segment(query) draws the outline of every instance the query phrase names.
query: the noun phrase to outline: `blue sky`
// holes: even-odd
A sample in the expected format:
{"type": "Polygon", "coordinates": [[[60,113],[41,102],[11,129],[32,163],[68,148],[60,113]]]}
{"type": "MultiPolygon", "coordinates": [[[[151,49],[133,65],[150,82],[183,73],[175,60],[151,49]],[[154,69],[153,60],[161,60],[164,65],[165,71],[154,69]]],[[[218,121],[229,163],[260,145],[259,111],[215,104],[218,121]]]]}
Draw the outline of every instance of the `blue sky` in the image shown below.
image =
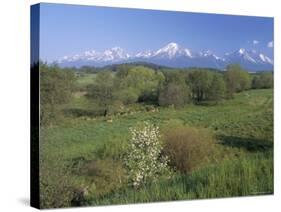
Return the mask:
{"type": "Polygon", "coordinates": [[[81,53],[87,50],[91,50],[102,51],[109,48],[117,46],[121,47],[131,54],[146,50],[156,50],[171,42],[175,42],[180,45],[195,51],[206,50],[211,50],[219,56],[240,48],[253,49],[260,51],[272,57],[273,53],[273,48],[268,48],[268,43],[273,40],[273,18],[221,15],[181,12],[174,12],[134,9],[128,9],[88,6],[83,6],[59,4],[47,4],[43,3],[40,8],[40,58],[49,62],[61,58],[66,55],[72,55],[81,53]]]}

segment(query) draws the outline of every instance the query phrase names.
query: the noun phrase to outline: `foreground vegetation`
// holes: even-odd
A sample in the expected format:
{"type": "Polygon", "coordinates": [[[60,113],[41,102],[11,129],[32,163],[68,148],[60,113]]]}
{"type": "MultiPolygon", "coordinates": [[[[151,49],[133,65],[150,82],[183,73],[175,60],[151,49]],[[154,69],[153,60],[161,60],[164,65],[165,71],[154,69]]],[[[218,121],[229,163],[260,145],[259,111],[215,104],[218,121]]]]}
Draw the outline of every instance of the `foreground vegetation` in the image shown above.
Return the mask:
{"type": "Polygon", "coordinates": [[[272,155],[265,156],[261,154],[255,154],[249,158],[235,159],[224,161],[218,165],[210,166],[193,172],[189,175],[177,175],[169,180],[161,180],[155,183],[151,183],[138,190],[130,189],[123,189],[97,199],[92,200],[91,204],[95,205],[136,203],[141,202],[163,201],[211,198],[226,197],[241,196],[254,195],[269,194],[273,192],[273,180],[272,155]]]}
{"type": "MultiPolygon", "coordinates": [[[[40,172],[41,204],[42,208],[87,205],[96,205],[207,198],[269,194],[273,193],[273,104],[272,73],[250,75],[236,66],[229,67],[228,73],[206,70],[173,71],[167,70],[156,71],[140,66],[129,66],[110,73],[106,71],[99,74],[81,73],[77,76],[70,70],[64,70],[67,77],[59,77],[62,70],[56,69],[50,84],[48,80],[45,85],[47,100],[43,102],[46,115],[40,133],[40,172]],[[133,184],[135,178],[130,178],[130,174],[140,169],[133,162],[128,166],[130,147],[133,137],[129,129],[148,121],[152,126],[159,127],[158,150],[168,159],[164,173],[154,173],[155,178],[148,177],[137,186],[133,184]],[[54,88],[53,95],[49,92],[48,87],[54,88]],[[68,84],[61,83],[67,78],[68,84]]],[[[52,67],[45,66],[45,72],[52,71],[52,67]]]]}

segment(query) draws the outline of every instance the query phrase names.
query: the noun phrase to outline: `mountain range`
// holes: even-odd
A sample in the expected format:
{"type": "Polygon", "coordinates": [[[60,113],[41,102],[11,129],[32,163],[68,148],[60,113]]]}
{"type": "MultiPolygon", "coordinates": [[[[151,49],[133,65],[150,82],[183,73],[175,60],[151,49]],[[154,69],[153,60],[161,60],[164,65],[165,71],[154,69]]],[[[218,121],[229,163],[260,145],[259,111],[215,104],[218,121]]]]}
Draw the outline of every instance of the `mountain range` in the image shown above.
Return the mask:
{"type": "Polygon", "coordinates": [[[154,51],[148,50],[132,55],[128,53],[123,49],[119,47],[108,49],[102,52],[98,52],[94,50],[87,51],[83,53],[70,56],[65,56],[55,62],[62,67],[72,67],[91,66],[100,67],[113,64],[136,62],[144,62],[176,68],[195,67],[214,68],[224,70],[228,64],[237,63],[241,65],[245,69],[252,71],[256,71],[273,70],[273,59],[272,59],[264,54],[255,50],[248,50],[241,48],[229,53],[225,53],[221,58],[209,50],[196,52],[186,48],[182,47],[176,43],[172,42],[161,48],[154,51]]]}

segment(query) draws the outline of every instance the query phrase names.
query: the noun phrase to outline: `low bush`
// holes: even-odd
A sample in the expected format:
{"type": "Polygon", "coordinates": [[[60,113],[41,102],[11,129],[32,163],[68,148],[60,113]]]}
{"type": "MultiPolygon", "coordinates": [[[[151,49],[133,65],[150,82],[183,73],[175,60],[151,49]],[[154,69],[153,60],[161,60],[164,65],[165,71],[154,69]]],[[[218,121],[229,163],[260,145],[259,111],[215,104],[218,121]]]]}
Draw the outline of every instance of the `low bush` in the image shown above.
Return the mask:
{"type": "Polygon", "coordinates": [[[73,197],[73,193],[74,189],[73,182],[70,176],[69,169],[68,171],[67,166],[63,161],[57,160],[56,162],[50,161],[41,160],[40,163],[40,208],[56,208],[67,207],[71,206],[71,201],[73,197]]]}
{"type": "Polygon", "coordinates": [[[199,129],[188,127],[180,127],[172,129],[166,130],[163,137],[164,141],[164,147],[163,151],[166,156],[170,159],[170,165],[174,167],[179,171],[186,174],[199,167],[204,163],[205,163],[211,158],[211,154],[213,150],[214,143],[214,139],[208,130],[203,129],[199,129]]]}
{"type": "Polygon", "coordinates": [[[114,190],[117,190],[122,187],[122,185],[126,184],[127,180],[126,172],[121,162],[117,160],[105,159],[103,160],[95,160],[87,162],[81,169],[80,173],[88,178],[90,183],[86,186],[88,195],[88,197],[92,198],[93,197],[98,197],[106,194],[114,190]]]}

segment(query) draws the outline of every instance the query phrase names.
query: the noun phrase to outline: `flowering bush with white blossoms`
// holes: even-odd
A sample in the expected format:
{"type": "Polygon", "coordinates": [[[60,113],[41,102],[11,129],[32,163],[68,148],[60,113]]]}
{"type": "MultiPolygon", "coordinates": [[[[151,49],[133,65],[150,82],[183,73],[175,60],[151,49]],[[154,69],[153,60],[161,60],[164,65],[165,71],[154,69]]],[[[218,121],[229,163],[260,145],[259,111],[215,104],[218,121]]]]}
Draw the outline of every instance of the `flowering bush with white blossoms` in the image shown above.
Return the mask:
{"type": "Polygon", "coordinates": [[[135,127],[130,129],[132,135],[128,150],[126,157],[125,163],[128,169],[129,173],[129,178],[132,183],[134,187],[138,187],[143,184],[150,180],[154,180],[162,174],[164,173],[168,174],[169,172],[167,162],[168,164],[168,158],[160,154],[163,148],[162,144],[160,140],[159,128],[145,121],[142,126],[135,127]]]}

